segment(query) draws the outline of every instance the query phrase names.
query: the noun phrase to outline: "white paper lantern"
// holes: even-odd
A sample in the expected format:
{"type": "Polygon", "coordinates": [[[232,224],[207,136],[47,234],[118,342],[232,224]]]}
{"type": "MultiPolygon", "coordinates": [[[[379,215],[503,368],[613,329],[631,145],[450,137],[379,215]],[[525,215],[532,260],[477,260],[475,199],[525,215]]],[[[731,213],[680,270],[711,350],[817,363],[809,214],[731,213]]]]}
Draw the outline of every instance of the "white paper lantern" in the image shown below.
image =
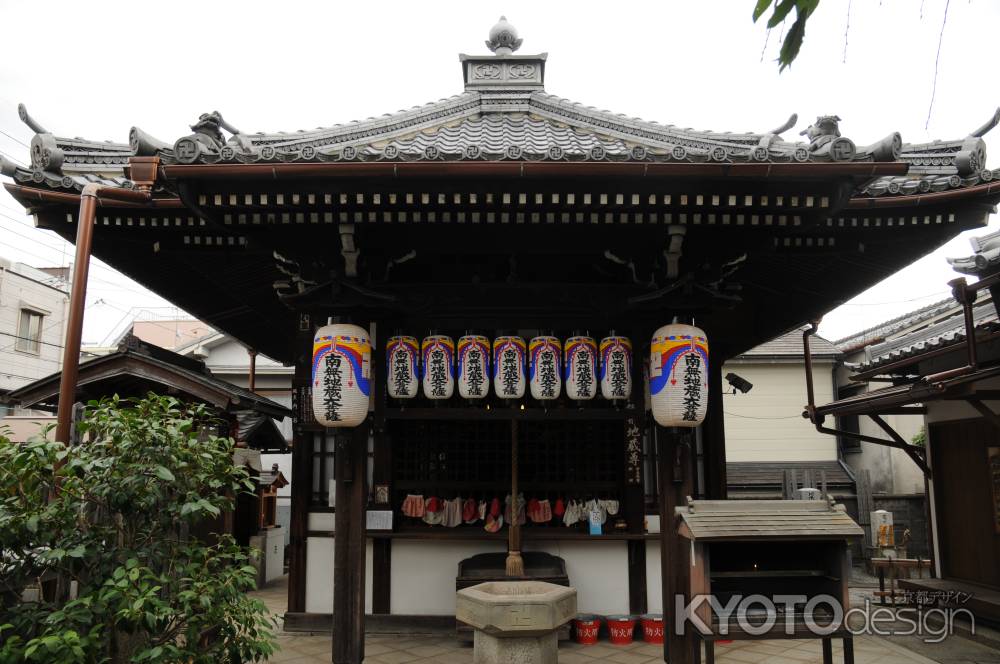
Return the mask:
{"type": "Polygon", "coordinates": [[[490,377],[490,342],[487,337],[478,335],[466,335],[459,339],[457,348],[458,376],[458,389],[460,397],[467,399],[481,399],[488,396],[490,377]]]}
{"type": "Polygon", "coordinates": [[[386,347],[386,379],[387,393],[389,397],[399,399],[411,399],[417,395],[419,383],[419,374],[418,367],[420,353],[418,340],[411,336],[393,336],[388,341],[386,347]]]}
{"type": "Polygon", "coordinates": [[[361,327],[349,324],[335,324],[321,327],[314,336],[312,363],[312,402],[314,417],[321,424],[327,427],[353,427],[362,423],[367,415],[371,390],[370,379],[371,345],[368,333],[361,327]]]}
{"type": "Polygon", "coordinates": [[[436,400],[447,399],[453,397],[455,382],[454,355],[455,346],[452,338],[444,335],[431,335],[423,339],[421,358],[422,382],[424,394],[428,399],[436,400]]]}
{"type": "Polygon", "coordinates": [[[531,395],[535,400],[553,400],[558,399],[561,393],[561,345],[558,338],[551,336],[538,336],[531,339],[528,345],[529,368],[528,372],[531,395]]]}
{"type": "Polygon", "coordinates": [[[594,339],[587,336],[576,336],[566,339],[564,357],[564,372],[567,396],[574,400],[590,400],[597,394],[597,373],[596,369],[597,347],[594,339]]]}
{"type": "Polygon", "coordinates": [[[526,346],[524,340],[518,336],[502,336],[495,339],[493,345],[493,352],[494,390],[497,396],[504,399],[519,399],[524,396],[526,385],[526,346]]]}
{"type": "Polygon", "coordinates": [[[650,363],[650,389],[652,413],[656,422],[662,426],[685,427],[696,427],[704,420],[707,408],[708,394],[708,344],[705,332],[694,326],[682,324],[673,324],[660,327],[652,337],[650,363]]]}
{"type": "Polygon", "coordinates": [[[599,348],[601,361],[600,372],[601,391],[604,398],[611,400],[624,400],[630,397],[632,389],[632,344],[627,337],[613,335],[602,339],[599,348]]]}

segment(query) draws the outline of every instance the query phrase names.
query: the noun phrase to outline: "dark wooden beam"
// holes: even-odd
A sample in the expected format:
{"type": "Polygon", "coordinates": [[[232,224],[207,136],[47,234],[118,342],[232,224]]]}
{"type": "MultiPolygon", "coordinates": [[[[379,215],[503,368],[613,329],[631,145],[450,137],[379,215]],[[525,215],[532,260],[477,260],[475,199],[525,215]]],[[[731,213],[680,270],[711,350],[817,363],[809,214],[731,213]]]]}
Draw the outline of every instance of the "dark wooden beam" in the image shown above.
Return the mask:
{"type": "MultiPolygon", "coordinates": [[[[376,323],[374,338],[376,349],[380,349],[381,353],[374,349],[371,365],[371,384],[374,391],[373,400],[374,404],[372,430],[373,442],[372,476],[375,487],[375,504],[377,509],[392,509],[391,502],[392,491],[391,480],[391,443],[386,430],[386,420],[385,416],[387,403],[384,372],[384,350],[391,328],[384,320],[376,323]],[[388,503],[382,501],[377,487],[385,487],[385,497],[388,503]]],[[[391,538],[373,539],[372,602],[371,613],[377,615],[386,615],[390,613],[391,603],[391,538]]]]}
{"type": "Polygon", "coordinates": [[[368,435],[371,418],[352,429],[339,431],[336,436],[335,449],[335,520],[333,590],[333,653],[332,660],[334,664],[362,664],[364,657],[365,577],[366,551],[365,520],[368,435]]]}
{"type": "MultiPolygon", "coordinates": [[[[623,439],[624,485],[623,507],[629,533],[641,534],[645,532],[645,502],[643,440],[648,427],[644,409],[645,390],[642,358],[648,356],[648,351],[642,352],[649,337],[645,330],[633,329],[630,334],[633,345],[632,372],[632,393],[628,405],[630,409],[624,421],[623,439]]],[[[627,541],[628,561],[629,596],[630,613],[640,615],[648,611],[646,563],[646,542],[642,540],[627,541]]]]}
{"type": "Polygon", "coordinates": [[[304,612],[306,604],[306,545],[309,505],[311,501],[314,432],[309,428],[312,423],[310,400],[312,332],[312,320],[309,314],[302,314],[299,318],[297,331],[294,335],[294,347],[291,352],[295,360],[295,371],[292,384],[293,402],[293,432],[292,471],[293,481],[291,487],[291,514],[289,530],[289,575],[288,612],[304,612]]]}
{"type": "Polygon", "coordinates": [[[708,385],[709,391],[706,418],[701,428],[705,483],[704,492],[706,499],[727,499],[727,484],[723,389],[722,367],[723,368],[722,354],[710,349],[712,355],[709,368],[708,385]]]}
{"type": "Polygon", "coordinates": [[[676,632],[674,617],[677,597],[681,599],[683,607],[689,600],[688,594],[690,555],[687,543],[678,533],[676,518],[676,508],[686,504],[686,498],[692,491],[691,461],[693,457],[691,434],[678,429],[667,429],[656,425],[655,430],[659,445],[661,540],[661,563],[663,612],[666,617],[664,647],[664,660],[672,664],[692,664],[695,642],[691,625],[687,626],[683,635],[676,632]]]}

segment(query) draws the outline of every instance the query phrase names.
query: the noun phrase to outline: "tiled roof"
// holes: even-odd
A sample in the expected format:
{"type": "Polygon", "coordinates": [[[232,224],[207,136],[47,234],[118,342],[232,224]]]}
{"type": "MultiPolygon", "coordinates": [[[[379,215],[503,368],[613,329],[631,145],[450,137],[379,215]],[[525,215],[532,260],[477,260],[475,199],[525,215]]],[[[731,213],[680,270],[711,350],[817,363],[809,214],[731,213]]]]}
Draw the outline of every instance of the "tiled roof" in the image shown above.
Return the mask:
{"type": "Polygon", "coordinates": [[[944,314],[951,310],[958,310],[959,306],[954,298],[950,297],[933,303],[835,341],[834,345],[844,352],[851,352],[871,343],[878,343],[897,332],[944,314]]]}
{"type": "MultiPolygon", "coordinates": [[[[914,332],[865,348],[865,360],[857,367],[858,371],[867,371],[899,360],[918,356],[924,352],[957,344],[966,339],[964,315],[959,312],[949,318],[914,332]]],[[[996,309],[992,301],[987,301],[972,308],[976,334],[1000,330],[996,309]]]]}
{"type": "Polygon", "coordinates": [[[837,459],[827,461],[803,462],[727,462],[727,486],[731,489],[778,489],[779,493],[784,480],[785,470],[795,471],[800,480],[804,475],[804,471],[810,471],[815,485],[819,486],[821,475],[825,476],[828,487],[843,489],[853,487],[854,480],[847,468],[837,459]]]}
{"type": "Polygon", "coordinates": [[[736,133],[693,130],[611,113],[548,94],[543,84],[547,55],[513,54],[521,42],[499,48],[490,56],[461,55],[465,92],[439,101],[360,121],[294,132],[244,133],[226,122],[218,112],[203,114],[191,128],[194,133],[177,138],[173,143],[161,141],[133,126],[127,144],[58,137],[49,132],[20,107],[20,118],[36,133],[30,145],[31,167],[26,169],[0,157],[0,172],[22,183],[34,182],[51,188],[77,190],[92,181],[128,187],[122,171],[130,156],[159,156],[164,164],[188,164],[356,161],[448,161],[503,160],[671,162],[687,163],[907,162],[910,166],[910,176],[880,177],[862,185],[855,195],[865,197],[918,194],[979,185],[1000,177],[1000,171],[985,170],[986,151],[982,136],[1000,122],[1000,108],[989,121],[962,139],[905,145],[894,131],[865,146],[840,135],[838,116],[821,116],[804,131],[807,141],[781,138],[797,124],[797,115],[773,130],[736,133]]]}
{"type": "MultiPolygon", "coordinates": [[[[759,358],[802,358],[804,354],[802,333],[805,328],[798,328],[772,340],[753,348],[733,359],[739,360],[759,358]]],[[[822,357],[835,358],[841,356],[841,351],[832,343],[819,335],[813,335],[810,339],[810,349],[813,359],[822,357]]]]}
{"type": "Polygon", "coordinates": [[[696,541],[750,541],[853,538],[863,536],[863,531],[842,508],[835,508],[823,501],[789,500],[748,500],[704,501],[694,500],[688,506],[677,508],[677,513],[683,521],[682,535],[696,541]]]}

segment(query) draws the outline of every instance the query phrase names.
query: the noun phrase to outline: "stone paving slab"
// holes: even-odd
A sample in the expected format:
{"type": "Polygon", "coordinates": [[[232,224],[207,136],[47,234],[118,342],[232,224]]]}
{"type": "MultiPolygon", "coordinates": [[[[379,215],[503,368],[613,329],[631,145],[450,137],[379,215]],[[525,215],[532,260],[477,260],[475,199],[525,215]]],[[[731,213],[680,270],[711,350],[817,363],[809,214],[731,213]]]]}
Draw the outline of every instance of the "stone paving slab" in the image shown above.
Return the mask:
{"type": "MultiPolygon", "coordinates": [[[[927,644],[911,637],[888,638],[864,635],[854,638],[856,664],[1000,664],[1000,652],[960,637],[952,637],[938,644],[927,644]]],[[[472,644],[460,643],[450,633],[424,636],[402,635],[369,635],[366,640],[366,664],[473,664],[472,644]]],[[[716,647],[716,659],[719,664],[822,664],[821,646],[818,640],[768,640],[764,641],[741,641],[716,647]]],[[[591,646],[565,642],[559,645],[559,664],[595,664],[600,661],[615,664],[662,664],[662,646],[637,642],[622,647],[603,641],[591,646]]],[[[280,632],[278,636],[279,651],[267,661],[276,664],[330,664],[332,648],[332,636],[280,632]]],[[[285,611],[286,586],[279,582],[253,593],[255,597],[262,599],[277,616],[285,611]]],[[[842,643],[836,639],[833,643],[834,662],[842,662],[842,643]]]]}

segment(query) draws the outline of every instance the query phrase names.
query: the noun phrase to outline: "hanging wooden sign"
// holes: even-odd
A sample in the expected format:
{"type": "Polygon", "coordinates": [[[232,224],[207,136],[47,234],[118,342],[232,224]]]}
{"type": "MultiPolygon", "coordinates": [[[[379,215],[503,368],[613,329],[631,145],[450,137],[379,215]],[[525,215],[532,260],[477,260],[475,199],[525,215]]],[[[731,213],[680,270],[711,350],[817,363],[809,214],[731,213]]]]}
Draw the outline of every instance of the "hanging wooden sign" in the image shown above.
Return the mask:
{"type": "Polygon", "coordinates": [[[436,400],[447,399],[453,397],[455,381],[454,356],[455,347],[452,338],[444,335],[431,335],[423,339],[421,356],[422,384],[425,396],[429,399],[436,400]]]}
{"type": "Polygon", "coordinates": [[[566,340],[564,357],[565,361],[564,372],[567,396],[574,400],[592,400],[597,392],[596,373],[597,345],[593,338],[586,336],[575,336],[566,340]]]}
{"type": "Polygon", "coordinates": [[[459,339],[457,348],[458,376],[458,389],[460,397],[467,399],[481,399],[488,396],[489,390],[490,362],[490,343],[488,337],[477,335],[465,335],[459,339]]]}
{"type": "Polygon", "coordinates": [[[528,345],[529,368],[528,372],[531,395],[535,400],[553,400],[558,399],[561,393],[561,345],[558,338],[551,336],[539,336],[531,339],[528,345]]]}
{"type": "Polygon", "coordinates": [[[314,336],[312,363],[312,403],[315,420],[326,427],[353,427],[362,423],[367,415],[371,391],[370,380],[371,344],[368,333],[361,327],[349,324],[334,324],[321,327],[314,336]]]}
{"type": "Polygon", "coordinates": [[[627,337],[612,335],[601,340],[600,347],[600,381],[602,394],[605,399],[614,400],[625,400],[631,396],[632,386],[632,344],[627,337]]]}
{"type": "Polygon", "coordinates": [[[393,336],[388,340],[386,348],[386,379],[387,393],[389,397],[399,399],[410,399],[416,397],[418,391],[419,375],[419,349],[418,340],[411,336],[393,336]]]}
{"type": "Polygon", "coordinates": [[[494,339],[493,354],[494,390],[497,396],[504,399],[519,399],[524,396],[526,384],[526,370],[525,366],[526,346],[524,340],[518,336],[502,336],[494,339]]]}
{"type": "Polygon", "coordinates": [[[651,345],[650,368],[650,389],[652,413],[656,422],[662,426],[687,427],[696,427],[704,420],[708,401],[708,344],[705,332],[694,326],[682,324],[672,324],[661,327],[654,333],[651,345]]]}

